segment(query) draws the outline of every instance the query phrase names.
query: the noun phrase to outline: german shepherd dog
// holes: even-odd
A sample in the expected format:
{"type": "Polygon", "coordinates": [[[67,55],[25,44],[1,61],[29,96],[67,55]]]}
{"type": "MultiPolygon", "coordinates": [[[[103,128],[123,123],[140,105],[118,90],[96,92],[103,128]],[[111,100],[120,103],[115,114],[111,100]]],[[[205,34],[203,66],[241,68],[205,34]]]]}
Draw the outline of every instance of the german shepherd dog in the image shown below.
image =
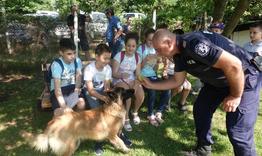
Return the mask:
{"type": "Polygon", "coordinates": [[[111,143],[118,149],[119,149],[125,153],[129,152],[129,150],[124,143],[118,136],[119,133],[122,129],[125,118],[126,110],[124,104],[126,100],[134,95],[134,90],[132,89],[127,90],[118,87],[107,93],[107,95],[110,99],[110,103],[95,109],[79,112],[69,112],[62,115],[54,118],[49,122],[47,127],[43,133],[31,138],[31,145],[37,150],[41,152],[46,152],[50,150],[57,155],[67,156],[71,156],[75,151],[78,147],[81,140],[87,139],[100,141],[107,140],[111,143]]]}

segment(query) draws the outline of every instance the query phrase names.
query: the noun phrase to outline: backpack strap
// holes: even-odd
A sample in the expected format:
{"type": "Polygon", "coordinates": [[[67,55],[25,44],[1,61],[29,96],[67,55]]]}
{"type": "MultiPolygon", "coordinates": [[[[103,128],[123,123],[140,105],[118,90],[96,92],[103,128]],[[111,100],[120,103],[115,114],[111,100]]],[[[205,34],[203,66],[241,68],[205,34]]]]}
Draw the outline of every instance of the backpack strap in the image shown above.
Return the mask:
{"type": "Polygon", "coordinates": [[[55,58],[53,62],[53,63],[56,62],[60,65],[62,69],[62,74],[64,70],[64,66],[62,62],[59,58],[55,58]]]}
{"type": "Polygon", "coordinates": [[[121,64],[124,58],[125,54],[124,50],[123,52],[122,50],[120,53],[120,64],[121,64]]]}
{"type": "Polygon", "coordinates": [[[145,50],[145,44],[142,44],[141,47],[142,53],[142,57],[145,50]]]}
{"type": "Polygon", "coordinates": [[[135,51],[135,56],[136,64],[138,64],[139,60],[139,54],[136,52],[135,51]]]}
{"type": "Polygon", "coordinates": [[[74,60],[75,72],[75,76],[76,74],[78,65],[77,64],[77,58],[75,58],[74,60]]]}

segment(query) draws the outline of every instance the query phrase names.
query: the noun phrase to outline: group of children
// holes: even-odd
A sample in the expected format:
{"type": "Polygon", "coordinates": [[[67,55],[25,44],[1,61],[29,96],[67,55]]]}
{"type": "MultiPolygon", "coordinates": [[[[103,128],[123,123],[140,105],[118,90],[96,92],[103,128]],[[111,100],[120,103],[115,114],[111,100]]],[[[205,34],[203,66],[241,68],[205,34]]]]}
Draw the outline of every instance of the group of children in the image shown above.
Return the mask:
{"type": "MultiPolygon", "coordinates": [[[[134,89],[135,91],[134,98],[126,101],[126,107],[127,111],[124,126],[125,131],[132,131],[132,128],[129,116],[131,114],[133,124],[136,125],[140,124],[140,118],[138,114],[138,111],[144,101],[146,91],[147,95],[148,119],[150,124],[157,126],[163,122],[162,114],[170,100],[171,90],[162,91],[160,96],[158,109],[154,112],[154,106],[156,102],[156,90],[145,89],[140,83],[138,79],[140,77],[147,77],[154,82],[166,78],[164,70],[166,70],[168,65],[168,59],[158,56],[152,44],[152,40],[155,30],[153,29],[148,29],[145,34],[145,42],[138,47],[139,41],[138,33],[127,33],[125,37],[125,50],[118,53],[111,60],[111,51],[108,45],[102,43],[97,46],[95,50],[95,60],[82,69],[82,64],[80,59],[75,56],[75,46],[73,41],[68,38],[62,38],[60,41],[60,47],[59,51],[61,58],[55,59],[51,65],[51,71],[52,75],[50,91],[51,91],[51,101],[55,116],[61,115],[63,113],[69,111],[79,111],[87,109],[93,109],[99,107],[104,103],[108,103],[108,98],[103,94],[114,86],[115,87],[121,87],[127,89],[134,89]],[[131,105],[133,103],[133,108],[131,113],[131,105]]],[[[102,151],[101,143],[96,143],[96,152],[98,156],[102,151]]],[[[130,145],[131,143],[125,135],[121,134],[124,142],[130,145]]]]}

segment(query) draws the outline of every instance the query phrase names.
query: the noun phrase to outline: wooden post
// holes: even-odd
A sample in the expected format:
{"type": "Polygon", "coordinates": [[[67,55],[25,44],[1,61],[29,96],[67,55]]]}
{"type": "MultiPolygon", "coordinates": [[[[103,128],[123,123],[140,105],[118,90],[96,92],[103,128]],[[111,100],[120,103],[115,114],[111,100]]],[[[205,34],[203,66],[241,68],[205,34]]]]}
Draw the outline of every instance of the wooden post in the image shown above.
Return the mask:
{"type": "Polygon", "coordinates": [[[76,55],[78,58],[78,50],[79,52],[78,47],[78,40],[79,42],[78,33],[78,18],[77,11],[75,11],[74,14],[74,41],[76,48],[76,55]]]}
{"type": "Polygon", "coordinates": [[[11,54],[13,53],[13,49],[11,47],[11,42],[9,36],[10,35],[7,30],[6,14],[5,7],[5,1],[7,0],[3,0],[2,13],[3,11],[3,22],[5,26],[6,29],[5,30],[6,43],[7,45],[8,53],[11,54]]]}

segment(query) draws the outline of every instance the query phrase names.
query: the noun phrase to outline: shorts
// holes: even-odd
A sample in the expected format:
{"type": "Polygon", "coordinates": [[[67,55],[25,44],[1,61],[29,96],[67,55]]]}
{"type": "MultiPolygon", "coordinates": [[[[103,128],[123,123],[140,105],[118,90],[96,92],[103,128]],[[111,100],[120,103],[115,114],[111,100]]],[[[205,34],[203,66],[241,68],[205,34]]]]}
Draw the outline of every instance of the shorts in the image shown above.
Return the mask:
{"type": "MultiPolygon", "coordinates": [[[[70,86],[61,87],[62,94],[64,99],[67,106],[71,108],[75,107],[79,100],[79,96],[77,92],[73,91],[75,90],[75,85],[68,85],[70,86]]],[[[54,111],[55,109],[60,107],[60,106],[56,97],[55,94],[54,90],[52,90],[50,96],[51,94],[51,98],[52,108],[54,111]]]]}
{"type": "MultiPolygon", "coordinates": [[[[102,101],[90,95],[89,94],[86,88],[83,88],[82,90],[82,94],[84,98],[86,103],[88,104],[88,108],[91,109],[99,107],[102,105],[102,101]]],[[[104,88],[100,88],[102,89],[96,89],[96,91],[100,94],[104,94],[104,88]]]]}

